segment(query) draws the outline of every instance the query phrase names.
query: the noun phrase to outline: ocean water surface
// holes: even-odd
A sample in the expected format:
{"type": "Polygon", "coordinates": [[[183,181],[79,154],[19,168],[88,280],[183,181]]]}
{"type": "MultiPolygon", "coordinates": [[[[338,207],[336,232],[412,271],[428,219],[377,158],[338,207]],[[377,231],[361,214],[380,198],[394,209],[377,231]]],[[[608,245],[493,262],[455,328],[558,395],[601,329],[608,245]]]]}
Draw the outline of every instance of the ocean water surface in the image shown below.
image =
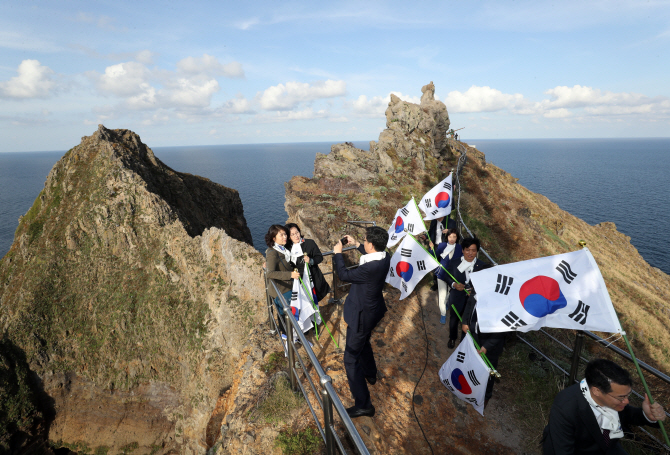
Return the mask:
{"type": "MultiPolygon", "coordinates": [[[[538,140],[468,140],[486,154],[488,160],[520,179],[518,183],[546,196],[565,210],[593,225],[607,220],[616,223],[618,229],[631,237],[633,244],[650,264],[670,274],[670,240],[664,234],[670,230],[670,210],[668,206],[670,183],[666,177],[670,172],[670,139],[542,139],[538,140]]],[[[275,223],[283,224],[287,217],[284,207],[284,184],[294,175],[312,177],[315,153],[329,153],[332,143],[305,143],[172,147],[152,148],[159,159],[177,171],[200,175],[239,191],[255,246],[259,251],[265,251],[264,236],[269,225],[275,223]]],[[[0,256],[5,254],[11,245],[19,216],[25,214],[43,187],[48,173],[64,152],[0,153],[0,256]]],[[[355,142],[357,147],[368,150],[368,142],[355,142]]]]}

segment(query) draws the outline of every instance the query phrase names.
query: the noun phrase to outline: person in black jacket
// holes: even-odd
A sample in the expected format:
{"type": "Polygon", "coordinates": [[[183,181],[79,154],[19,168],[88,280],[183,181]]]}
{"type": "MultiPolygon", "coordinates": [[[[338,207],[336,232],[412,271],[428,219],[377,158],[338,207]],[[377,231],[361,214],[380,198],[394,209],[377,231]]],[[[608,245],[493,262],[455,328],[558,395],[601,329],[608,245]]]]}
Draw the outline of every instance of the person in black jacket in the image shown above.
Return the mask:
{"type": "MultiPolygon", "coordinates": [[[[479,347],[478,353],[486,355],[492,366],[497,369],[498,362],[499,358],[503,351],[506,332],[500,332],[484,333],[479,330],[478,317],[476,310],[477,298],[473,288],[470,296],[468,296],[462,316],[463,319],[462,330],[465,334],[470,331],[479,347]]],[[[494,377],[490,376],[487,384],[484,407],[486,408],[491,397],[494,385],[494,377]]]]}
{"type": "Polygon", "coordinates": [[[359,267],[347,270],[342,253],[343,246],[340,240],[333,248],[335,267],[340,280],[352,284],[344,305],[344,320],[348,325],[346,335],[346,345],[344,355],[344,363],[350,389],[356,404],[346,410],[350,417],[373,416],[375,411],[366,382],[373,384],[377,381],[377,369],[370,341],[372,331],[381,320],[387,309],[382,293],[392,256],[384,251],[388,241],[388,233],[383,228],[376,226],[366,228],[366,237],[362,244],[347,234],[348,244],[355,245],[362,254],[359,267]]]}
{"type": "Polygon", "coordinates": [[[291,262],[295,264],[298,270],[302,279],[305,265],[308,262],[310,274],[314,283],[314,289],[316,293],[317,299],[316,303],[324,298],[330,291],[330,287],[325,278],[317,265],[323,262],[323,256],[316,243],[312,239],[303,239],[299,226],[294,223],[289,223],[284,226],[289,233],[289,241],[286,247],[291,251],[291,262]]]}
{"type": "MultiPolygon", "coordinates": [[[[450,349],[454,348],[456,339],[458,335],[458,329],[461,323],[453,308],[462,316],[468,294],[472,288],[470,282],[470,274],[490,267],[492,266],[476,258],[480,247],[480,241],[476,238],[465,238],[461,244],[463,255],[460,261],[450,261],[446,278],[447,283],[452,289],[449,294],[447,305],[450,311],[449,332],[449,341],[447,346],[450,349]]],[[[465,333],[462,331],[460,339],[464,339],[465,333]]]]}
{"type": "Polygon", "coordinates": [[[629,373],[613,362],[605,359],[595,359],[588,363],[585,372],[585,378],[578,384],[574,384],[558,393],[551,408],[548,425],[544,429],[542,443],[543,455],[565,455],[569,454],[580,455],[622,455],[628,453],[620,446],[619,441],[631,425],[648,425],[658,427],[657,421],[664,421],[666,416],[662,406],[658,403],[651,404],[646,394],[641,408],[630,406],[628,398],[632,390],[632,381],[629,373]]]}

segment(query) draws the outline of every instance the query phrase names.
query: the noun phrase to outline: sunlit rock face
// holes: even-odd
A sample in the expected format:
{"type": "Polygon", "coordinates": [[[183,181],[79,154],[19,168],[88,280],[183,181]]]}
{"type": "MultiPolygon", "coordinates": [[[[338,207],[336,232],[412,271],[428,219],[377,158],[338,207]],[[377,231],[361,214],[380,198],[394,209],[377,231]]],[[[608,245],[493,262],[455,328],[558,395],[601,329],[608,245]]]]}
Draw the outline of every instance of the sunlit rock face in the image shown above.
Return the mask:
{"type": "Polygon", "coordinates": [[[253,328],[265,319],[262,256],[254,249],[238,192],[204,178],[171,170],[130,130],[107,130],[102,124],[97,131],[65,154],[49,174],[42,192],[19,224],[12,247],[0,264],[0,327],[35,376],[34,393],[45,397],[35,415],[41,418],[39,428],[23,432],[49,439],[55,445],[85,444],[88,448],[107,447],[112,453],[136,447],[147,453],[203,453],[207,450],[206,427],[220,394],[230,386],[241,348],[253,328]]]}

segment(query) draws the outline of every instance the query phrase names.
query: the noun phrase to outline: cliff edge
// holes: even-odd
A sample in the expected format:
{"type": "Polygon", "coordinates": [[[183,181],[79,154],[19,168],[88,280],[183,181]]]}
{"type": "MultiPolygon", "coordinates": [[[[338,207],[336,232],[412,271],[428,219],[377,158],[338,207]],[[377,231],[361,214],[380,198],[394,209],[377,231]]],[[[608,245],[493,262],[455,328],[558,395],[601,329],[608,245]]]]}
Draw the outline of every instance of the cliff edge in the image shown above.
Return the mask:
{"type": "Polygon", "coordinates": [[[118,453],[135,447],[151,453],[204,453],[208,447],[207,427],[218,398],[230,387],[241,349],[249,334],[266,317],[261,255],[253,248],[238,192],[198,176],[176,172],[161,162],[136,134],[127,130],[110,130],[101,125],[97,131],[65,154],[48,175],[44,189],[19,224],[12,247],[0,263],[0,326],[4,335],[1,372],[18,379],[26,393],[43,398],[26,402],[36,404],[21,428],[16,427],[12,444],[29,444],[31,434],[48,440],[53,447],[100,450],[118,453]]]}

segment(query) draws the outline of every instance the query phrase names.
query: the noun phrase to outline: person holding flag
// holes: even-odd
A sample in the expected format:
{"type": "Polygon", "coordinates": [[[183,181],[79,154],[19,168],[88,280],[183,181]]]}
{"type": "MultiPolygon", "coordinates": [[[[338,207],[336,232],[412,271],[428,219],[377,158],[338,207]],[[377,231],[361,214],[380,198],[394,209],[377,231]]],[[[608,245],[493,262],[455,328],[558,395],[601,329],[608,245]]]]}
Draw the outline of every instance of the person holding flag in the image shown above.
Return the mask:
{"type": "Polygon", "coordinates": [[[629,405],[629,396],[632,391],[632,380],[630,374],[614,362],[604,359],[594,359],[587,364],[584,378],[580,383],[571,385],[557,394],[551,409],[548,424],[543,431],[542,446],[544,455],[600,455],[613,454],[622,455],[627,453],[620,445],[619,441],[624,435],[624,431],[635,425],[646,425],[659,427],[658,421],[664,421],[666,417],[663,407],[658,403],[651,404],[647,394],[640,409],[629,405]]]}
{"type": "MultiPolygon", "coordinates": [[[[288,232],[284,226],[274,224],[270,226],[264,240],[268,246],[266,253],[267,278],[275,283],[280,293],[282,293],[287,303],[291,300],[292,292],[292,280],[297,280],[300,276],[291,263],[290,251],[285,247],[288,237],[288,232]]],[[[275,291],[273,286],[268,285],[268,289],[270,296],[274,298],[274,302],[278,313],[278,327],[281,333],[285,333],[284,326],[280,316],[284,316],[284,311],[279,297],[275,291]]]]}
{"type": "Polygon", "coordinates": [[[388,234],[383,228],[375,226],[366,228],[366,237],[362,244],[349,235],[345,236],[348,244],[355,245],[362,254],[359,267],[347,270],[342,253],[343,244],[341,240],[333,247],[334,257],[334,266],[340,280],[352,284],[344,305],[344,320],[348,325],[346,335],[346,345],[344,355],[344,364],[350,389],[355,401],[355,405],[347,409],[348,415],[353,418],[363,416],[374,416],[375,409],[371,402],[369,390],[366,383],[375,384],[377,379],[377,369],[370,340],[373,328],[380,322],[387,310],[382,292],[390,263],[391,257],[384,251],[388,241],[388,234]]]}
{"type": "Polygon", "coordinates": [[[460,259],[463,255],[462,248],[459,243],[460,235],[456,229],[448,229],[446,237],[447,241],[439,244],[435,256],[440,262],[441,266],[436,269],[436,275],[438,295],[438,304],[440,312],[440,324],[446,324],[447,304],[450,288],[447,282],[447,271],[451,260],[460,262],[460,259]]]}
{"type": "MultiPolygon", "coordinates": [[[[447,270],[446,281],[451,289],[447,303],[450,309],[449,334],[448,349],[454,348],[460,324],[460,320],[456,313],[462,314],[465,306],[468,293],[473,289],[469,279],[471,274],[491,267],[492,266],[476,258],[480,248],[480,243],[479,238],[465,238],[461,244],[463,255],[460,261],[450,261],[449,266],[447,270]]],[[[465,333],[462,331],[460,339],[464,339],[465,333]]]]}
{"type": "Polygon", "coordinates": [[[323,256],[317,244],[312,239],[303,239],[299,226],[294,223],[289,223],[284,226],[289,232],[289,240],[286,246],[291,251],[291,260],[296,266],[301,276],[304,275],[305,264],[309,264],[309,274],[314,284],[313,294],[315,295],[315,302],[317,303],[325,297],[330,291],[330,287],[318,266],[323,260],[323,256]]]}

